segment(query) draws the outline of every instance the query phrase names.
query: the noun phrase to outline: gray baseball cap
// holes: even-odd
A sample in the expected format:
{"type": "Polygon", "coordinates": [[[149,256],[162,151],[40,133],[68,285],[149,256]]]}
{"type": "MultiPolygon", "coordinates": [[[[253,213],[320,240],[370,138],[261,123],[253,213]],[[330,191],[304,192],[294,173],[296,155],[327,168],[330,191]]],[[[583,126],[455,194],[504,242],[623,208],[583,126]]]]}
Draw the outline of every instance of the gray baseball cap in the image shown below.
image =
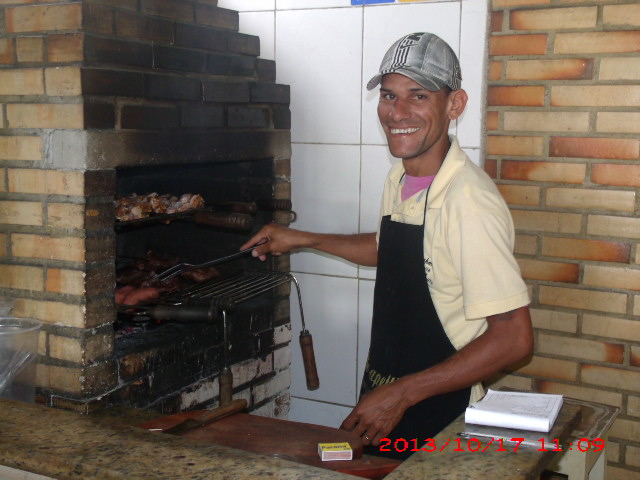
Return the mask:
{"type": "Polygon", "coordinates": [[[396,73],[401,74],[413,80],[430,91],[437,91],[446,86],[454,90],[461,89],[461,70],[457,56],[448,44],[439,37],[431,33],[419,32],[407,35],[395,42],[386,53],[381,63],[379,73],[368,82],[367,89],[371,90],[381,83],[383,75],[390,73],[396,73]]]}

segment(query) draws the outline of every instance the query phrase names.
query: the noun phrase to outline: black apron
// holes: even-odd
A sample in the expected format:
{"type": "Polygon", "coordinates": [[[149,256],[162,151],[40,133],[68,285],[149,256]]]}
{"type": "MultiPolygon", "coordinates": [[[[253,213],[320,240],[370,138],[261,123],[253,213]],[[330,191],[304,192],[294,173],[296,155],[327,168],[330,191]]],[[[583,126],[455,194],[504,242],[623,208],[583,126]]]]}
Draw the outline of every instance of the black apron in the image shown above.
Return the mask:
{"type": "MultiPolygon", "coordinates": [[[[424,225],[410,225],[392,221],[388,215],[382,219],[379,241],[370,349],[361,389],[361,395],[385,383],[389,383],[403,376],[420,371],[444,361],[456,351],[445,332],[434,307],[426,280],[423,244],[424,225]]],[[[403,459],[412,454],[411,449],[416,445],[411,439],[417,439],[417,449],[422,446],[426,439],[434,436],[461,414],[469,404],[471,388],[467,388],[429,398],[409,408],[399,423],[388,436],[391,441],[391,452],[380,452],[379,447],[365,447],[365,453],[403,459]],[[405,444],[401,441],[397,443],[398,448],[393,448],[395,439],[405,439],[410,446],[405,452],[399,452],[405,444]]]]}

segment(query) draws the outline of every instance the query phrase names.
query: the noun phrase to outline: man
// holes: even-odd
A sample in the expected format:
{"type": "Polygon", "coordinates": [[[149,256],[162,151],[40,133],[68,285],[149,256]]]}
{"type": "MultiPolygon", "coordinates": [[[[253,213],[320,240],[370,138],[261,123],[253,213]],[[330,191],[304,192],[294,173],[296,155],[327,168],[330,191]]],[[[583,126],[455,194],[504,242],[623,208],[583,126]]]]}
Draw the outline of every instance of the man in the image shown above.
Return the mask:
{"type": "MultiPolygon", "coordinates": [[[[381,438],[423,441],[440,431],[482,395],[481,381],[532,353],[533,343],[528,293],[513,255],[514,231],[511,216],[493,181],[464,154],[455,137],[448,135],[449,124],[463,113],[468,95],[461,88],[461,74],[457,56],[443,40],[430,33],[413,33],[395,42],[384,57],[379,71],[366,86],[370,90],[380,85],[378,116],[393,156],[403,159],[390,170],[385,184],[379,233],[340,235],[303,232],[272,224],[261,229],[242,249],[266,237],[269,241],[252,252],[264,260],[266,253],[279,254],[302,246],[342,257],[357,264],[377,266],[370,350],[359,402],[341,426],[362,436],[365,445],[378,446],[381,438]]],[[[411,453],[391,452],[391,456],[402,458],[411,453]]]]}

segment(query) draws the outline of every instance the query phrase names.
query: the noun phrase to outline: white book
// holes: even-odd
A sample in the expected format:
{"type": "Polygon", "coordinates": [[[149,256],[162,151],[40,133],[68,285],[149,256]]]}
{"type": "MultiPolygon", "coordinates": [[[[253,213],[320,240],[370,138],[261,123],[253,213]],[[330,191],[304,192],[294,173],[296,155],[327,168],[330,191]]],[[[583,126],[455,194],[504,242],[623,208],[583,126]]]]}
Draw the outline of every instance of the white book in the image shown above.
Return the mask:
{"type": "Polygon", "coordinates": [[[465,414],[465,423],[528,430],[542,432],[549,432],[554,423],[563,404],[563,396],[551,394],[504,391],[496,391],[490,389],[483,399],[467,407],[465,414]]]}

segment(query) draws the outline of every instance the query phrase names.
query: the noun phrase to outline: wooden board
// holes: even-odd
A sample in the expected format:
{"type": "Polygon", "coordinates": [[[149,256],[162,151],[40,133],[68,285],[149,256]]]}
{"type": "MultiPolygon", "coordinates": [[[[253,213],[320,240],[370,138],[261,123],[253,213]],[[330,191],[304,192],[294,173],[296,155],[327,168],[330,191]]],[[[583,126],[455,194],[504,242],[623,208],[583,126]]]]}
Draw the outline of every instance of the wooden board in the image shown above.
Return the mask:
{"type": "MultiPolygon", "coordinates": [[[[372,479],[382,478],[399,465],[401,461],[374,456],[362,455],[363,447],[361,438],[354,434],[343,430],[313,424],[256,416],[243,413],[237,413],[186,432],[182,436],[189,439],[217,444],[309,465],[372,479]],[[318,454],[318,443],[333,443],[336,442],[347,442],[352,446],[354,459],[350,461],[321,461],[318,454]]],[[[147,422],[140,427],[162,431],[167,429],[187,418],[193,418],[201,415],[203,411],[181,413],[147,422]]]]}

